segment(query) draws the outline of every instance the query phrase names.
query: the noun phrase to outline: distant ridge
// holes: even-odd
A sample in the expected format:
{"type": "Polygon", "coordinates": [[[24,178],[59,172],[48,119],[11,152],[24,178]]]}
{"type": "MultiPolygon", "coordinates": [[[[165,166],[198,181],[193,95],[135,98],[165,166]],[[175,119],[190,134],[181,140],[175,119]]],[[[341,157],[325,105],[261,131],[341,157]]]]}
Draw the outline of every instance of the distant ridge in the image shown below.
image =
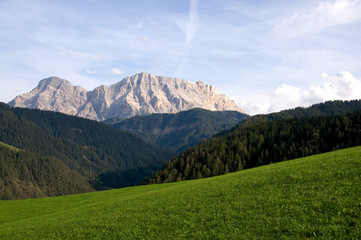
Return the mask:
{"type": "Polygon", "coordinates": [[[127,118],[139,115],[146,115],[154,113],[175,113],[196,108],[201,108],[214,111],[236,111],[246,113],[235,102],[223,94],[219,94],[215,87],[205,84],[201,80],[195,83],[185,80],[157,76],[145,72],[126,77],[120,82],[107,86],[103,85],[96,88],[92,91],[88,91],[80,86],[73,86],[69,81],[56,77],[52,77],[41,80],[36,88],[30,92],[18,96],[8,103],[13,107],[17,107],[38,109],[54,111],[100,121],[116,117],[123,118],[127,118]]]}
{"type": "Polygon", "coordinates": [[[250,116],[236,111],[212,111],[196,108],[187,111],[183,111],[175,114],[153,114],[146,116],[138,116],[116,122],[118,119],[110,119],[106,122],[116,128],[132,132],[145,140],[163,148],[179,153],[197,144],[202,140],[207,139],[218,133],[231,128],[250,116]]]}

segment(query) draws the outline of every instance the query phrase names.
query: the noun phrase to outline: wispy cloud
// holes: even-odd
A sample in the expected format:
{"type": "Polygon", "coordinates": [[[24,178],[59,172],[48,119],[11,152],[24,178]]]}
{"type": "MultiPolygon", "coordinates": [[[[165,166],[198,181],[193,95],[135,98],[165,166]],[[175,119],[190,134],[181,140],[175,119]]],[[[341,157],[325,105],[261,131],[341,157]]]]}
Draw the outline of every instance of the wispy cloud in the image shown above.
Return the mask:
{"type": "Polygon", "coordinates": [[[192,49],[192,42],[196,34],[198,26],[198,13],[197,9],[198,5],[198,0],[190,0],[188,16],[180,18],[176,20],[176,22],[179,28],[183,31],[184,35],[184,50],[180,59],[180,62],[175,72],[175,75],[182,77],[185,66],[187,64],[190,53],[192,49]]]}
{"type": "Polygon", "coordinates": [[[117,68],[112,68],[111,71],[112,74],[116,75],[120,75],[124,73],[124,72],[117,68]]]}
{"type": "Polygon", "coordinates": [[[361,19],[361,0],[336,0],[332,1],[321,2],[317,7],[300,11],[295,13],[291,16],[285,19],[275,26],[274,29],[275,33],[280,34],[283,36],[288,36],[292,37],[301,35],[310,34],[335,26],[352,22],[356,21],[361,19]]]}
{"type": "Polygon", "coordinates": [[[276,88],[276,90],[269,92],[264,92],[257,96],[257,99],[241,101],[240,105],[252,114],[275,112],[280,110],[294,108],[300,106],[308,106],[312,104],[332,100],[344,100],[361,99],[361,81],[357,79],[350,73],[346,71],[341,71],[335,76],[329,76],[323,72],[322,77],[323,81],[321,83],[312,85],[305,89],[286,84],[282,84],[276,88]]]}
{"type": "Polygon", "coordinates": [[[87,75],[88,74],[92,74],[96,73],[96,71],[90,70],[86,70],[87,75]]]}
{"type": "Polygon", "coordinates": [[[189,49],[191,47],[192,41],[195,36],[197,30],[198,24],[198,15],[197,10],[198,0],[190,0],[190,4],[188,16],[187,17],[178,19],[177,22],[178,25],[184,33],[185,37],[184,45],[185,49],[189,49]]]}
{"type": "Polygon", "coordinates": [[[191,0],[190,3],[189,15],[188,24],[186,25],[185,32],[185,48],[189,48],[194,37],[196,33],[197,27],[197,22],[198,18],[197,13],[197,7],[198,1],[196,0],[191,0]]]}
{"type": "Polygon", "coordinates": [[[99,59],[106,61],[107,60],[111,60],[111,58],[102,54],[98,54],[99,59]]]}

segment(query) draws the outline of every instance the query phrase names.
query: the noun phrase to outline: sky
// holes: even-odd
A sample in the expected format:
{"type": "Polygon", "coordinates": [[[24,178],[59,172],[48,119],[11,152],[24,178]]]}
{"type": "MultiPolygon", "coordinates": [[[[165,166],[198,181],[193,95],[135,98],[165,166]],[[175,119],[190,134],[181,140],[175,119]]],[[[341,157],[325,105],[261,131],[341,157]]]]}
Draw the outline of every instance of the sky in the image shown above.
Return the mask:
{"type": "Polygon", "coordinates": [[[250,114],[268,113],[301,106],[306,107],[315,103],[339,99],[344,100],[361,99],[361,0],[293,0],[255,0],[251,1],[229,0],[79,0],[0,0],[0,101],[8,102],[18,95],[33,90],[40,80],[52,76],[59,77],[90,90],[100,85],[110,85],[120,81],[125,77],[142,72],[146,72],[159,76],[182,78],[194,82],[201,80],[216,87],[219,92],[227,95],[250,114]]]}

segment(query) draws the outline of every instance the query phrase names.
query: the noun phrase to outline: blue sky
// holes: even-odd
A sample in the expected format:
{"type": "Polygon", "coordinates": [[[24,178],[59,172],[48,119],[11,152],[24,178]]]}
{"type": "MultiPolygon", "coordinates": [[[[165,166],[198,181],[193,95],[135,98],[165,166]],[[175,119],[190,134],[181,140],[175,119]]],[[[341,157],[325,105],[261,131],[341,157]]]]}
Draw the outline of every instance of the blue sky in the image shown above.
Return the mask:
{"type": "Polygon", "coordinates": [[[0,101],[7,102],[19,94],[27,92],[34,88],[41,79],[51,76],[57,76],[90,90],[99,85],[109,85],[129,76],[143,71],[162,76],[182,78],[195,82],[201,80],[216,87],[218,91],[231,97],[242,107],[251,114],[271,112],[333,99],[361,99],[361,0],[317,0],[287,1],[276,0],[260,1],[206,0],[177,1],[161,0],[113,0],[0,0],[0,101]]]}

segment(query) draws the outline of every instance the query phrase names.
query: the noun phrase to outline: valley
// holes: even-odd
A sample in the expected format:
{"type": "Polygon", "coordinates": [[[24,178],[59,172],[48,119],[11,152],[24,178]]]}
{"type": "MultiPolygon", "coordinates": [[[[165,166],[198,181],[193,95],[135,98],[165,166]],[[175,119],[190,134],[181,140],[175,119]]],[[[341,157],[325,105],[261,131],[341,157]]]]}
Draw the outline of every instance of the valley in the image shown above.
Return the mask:
{"type": "Polygon", "coordinates": [[[188,148],[193,147],[201,141],[210,138],[219,133],[228,130],[247,118],[249,117],[249,115],[235,111],[212,111],[196,108],[187,111],[183,111],[175,114],[153,114],[146,116],[138,116],[124,120],[110,119],[104,122],[109,122],[109,125],[122,130],[131,132],[149,142],[176,153],[180,153],[188,148]]]}

